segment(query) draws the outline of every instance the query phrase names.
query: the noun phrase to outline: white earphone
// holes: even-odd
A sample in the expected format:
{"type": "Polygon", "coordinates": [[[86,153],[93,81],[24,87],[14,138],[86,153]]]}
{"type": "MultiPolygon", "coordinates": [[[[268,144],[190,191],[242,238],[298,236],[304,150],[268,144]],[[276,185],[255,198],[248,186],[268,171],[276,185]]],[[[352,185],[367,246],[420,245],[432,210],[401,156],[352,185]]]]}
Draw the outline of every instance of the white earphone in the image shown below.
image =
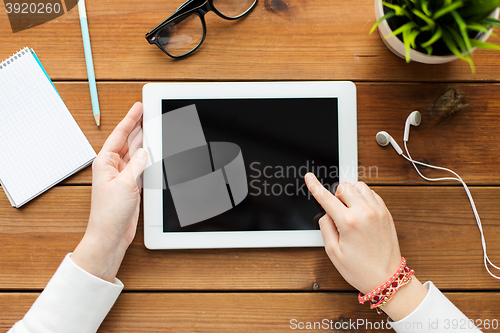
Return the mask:
{"type": "Polygon", "coordinates": [[[382,146],[386,146],[390,143],[399,155],[402,155],[403,153],[402,149],[400,147],[394,139],[388,133],[384,131],[381,131],[377,133],[376,138],[377,143],[382,146]]]}
{"type": "Polygon", "coordinates": [[[424,179],[428,181],[453,180],[458,181],[463,185],[468,197],[480,232],[483,251],[484,264],[487,271],[491,276],[497,279],[500,279],[500,277],[491,272],[487,264],[488,263],[497,270],[500,270],[500,268],[491,262],[487,255],[486,248],[486,244],[483,232],[481,221],[471,194],[467,186],[460,176],[452,170],[445,168],[431,165],[414,160],[412,158],[409,152],[407,145],[409,138],[410,125],[419,126],[421,122],[421,115],[419,111],[413,111],[408,117],[405,124],[405,129],[403,138],[406,155],[405,155],[400,147],[394,139],[385,131],[381,131],[376,134],[376,140],[379,145],[386,146],[389,144],[394,148],[399,155],[410,161],[419,175],[424,179]],[[456,177],[430,178],[424,176],[418,168],[417,164],[422,166],[445,171],[452,173],[456,177]]]}

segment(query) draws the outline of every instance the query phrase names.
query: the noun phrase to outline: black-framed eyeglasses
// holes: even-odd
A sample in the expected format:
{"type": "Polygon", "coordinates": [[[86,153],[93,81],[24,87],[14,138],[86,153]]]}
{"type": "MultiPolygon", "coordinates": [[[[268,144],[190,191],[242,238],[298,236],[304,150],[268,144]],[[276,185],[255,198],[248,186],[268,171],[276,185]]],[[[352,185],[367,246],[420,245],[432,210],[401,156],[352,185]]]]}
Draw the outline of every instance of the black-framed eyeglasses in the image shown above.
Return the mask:
{"type": "Polygon", "coordinates": [[[164,53],[173,58],[179,58],[190,54],[199,48],[205,39],[206,33],[206,25],[204,17],[207,12],[212,11],[222,18],[229,20],[234,20],[240,18],[250,12],[255,6],[258,0],[188,0],[176,10],[176,12],[148,33],[145,36],[149,43],[157,45],[164,53]]]}

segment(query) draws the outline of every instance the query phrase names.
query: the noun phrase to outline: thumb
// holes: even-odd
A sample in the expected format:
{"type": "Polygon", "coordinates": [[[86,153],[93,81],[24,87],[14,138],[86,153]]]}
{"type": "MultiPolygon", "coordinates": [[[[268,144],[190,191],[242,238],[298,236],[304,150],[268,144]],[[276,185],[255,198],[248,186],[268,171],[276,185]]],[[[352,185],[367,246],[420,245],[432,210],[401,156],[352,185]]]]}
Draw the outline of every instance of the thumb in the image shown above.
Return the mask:
{"type": "Polygon", "coordinates": [[[134,154],[127,165],[121,173],[119,177],[123,177],[128,181],[134,181],[135,185],[140,185],[138,182],[139,179],[144,170],[147,163],[147,159],[148,155],[145,149],[139,147],[134,154]]]}

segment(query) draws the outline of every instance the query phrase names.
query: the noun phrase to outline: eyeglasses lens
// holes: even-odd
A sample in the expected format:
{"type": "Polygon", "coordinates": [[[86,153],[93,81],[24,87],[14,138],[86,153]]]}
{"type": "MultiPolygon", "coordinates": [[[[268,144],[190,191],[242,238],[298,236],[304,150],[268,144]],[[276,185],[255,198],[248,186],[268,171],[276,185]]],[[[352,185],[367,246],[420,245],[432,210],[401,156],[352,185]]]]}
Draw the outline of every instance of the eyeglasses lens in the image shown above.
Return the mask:
{"type": "Polygon", "coordinates": [[[170,54],[174,56],[179,56],[185,54],[194,49],[202,42],[204,30],[201,19],[198,15],[192,14],[185,18],[174,21],[163,28],[158,35],[158,40],[162,47],[170,54]]]}
{"type": "Polygon", "coordinates": [[[228,17],[233,18],[237,17],[243,14],[251,8],[257,0],[213,0],[213,6],[222,14],[228,17]]]}

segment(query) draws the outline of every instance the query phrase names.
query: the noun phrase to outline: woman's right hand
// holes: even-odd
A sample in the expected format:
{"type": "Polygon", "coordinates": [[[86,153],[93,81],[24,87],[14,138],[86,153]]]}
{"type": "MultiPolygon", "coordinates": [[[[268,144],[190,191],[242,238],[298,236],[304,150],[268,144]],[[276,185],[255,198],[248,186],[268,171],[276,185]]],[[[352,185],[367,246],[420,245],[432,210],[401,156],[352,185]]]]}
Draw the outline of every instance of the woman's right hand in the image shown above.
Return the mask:
{"type": "Polygon", "coordinates": [[[344,278],[355,288],[365,294],[371,291],[388,280],[398,270],[401,260],[401,255],[394,223],[391,215],[381,198],[364,183],[359,182],[354,185],[346,182],[339,185],[335,195],[325,189],[312,173],[308,173],[305,178],[307,186],[320,205],[325,209],[326,213],[319,222],[328,256],[344,278]]]}
{"type": "MultiPolygon", "coordinates": [[[[381,197],[372,190],[363,182],[359,182],[354,185],[346,182],[339,184],[335,196],[323,186],[311,172],[305,176],[306,185],[317,201],[324,209],[326,213],[319,221],[326,251],[330,259],[344,279],[355,288],[364,294],[369,293],[379,286],[385,283],[399,268],[401,261],[401,255],[395,226],[390,213],[381,197]]],[[[384,311],[390,315],[393,320],[402,319],[420,304],[427,291],[415,277],[408,285],[401,288],[391,301],[384,306],[384,311]],[[415,300],[408,303],[412,306],[393,306],[400,302],[395,300],[401,295],[407,294],[408,290],[416,291],[415,300]]]]}

